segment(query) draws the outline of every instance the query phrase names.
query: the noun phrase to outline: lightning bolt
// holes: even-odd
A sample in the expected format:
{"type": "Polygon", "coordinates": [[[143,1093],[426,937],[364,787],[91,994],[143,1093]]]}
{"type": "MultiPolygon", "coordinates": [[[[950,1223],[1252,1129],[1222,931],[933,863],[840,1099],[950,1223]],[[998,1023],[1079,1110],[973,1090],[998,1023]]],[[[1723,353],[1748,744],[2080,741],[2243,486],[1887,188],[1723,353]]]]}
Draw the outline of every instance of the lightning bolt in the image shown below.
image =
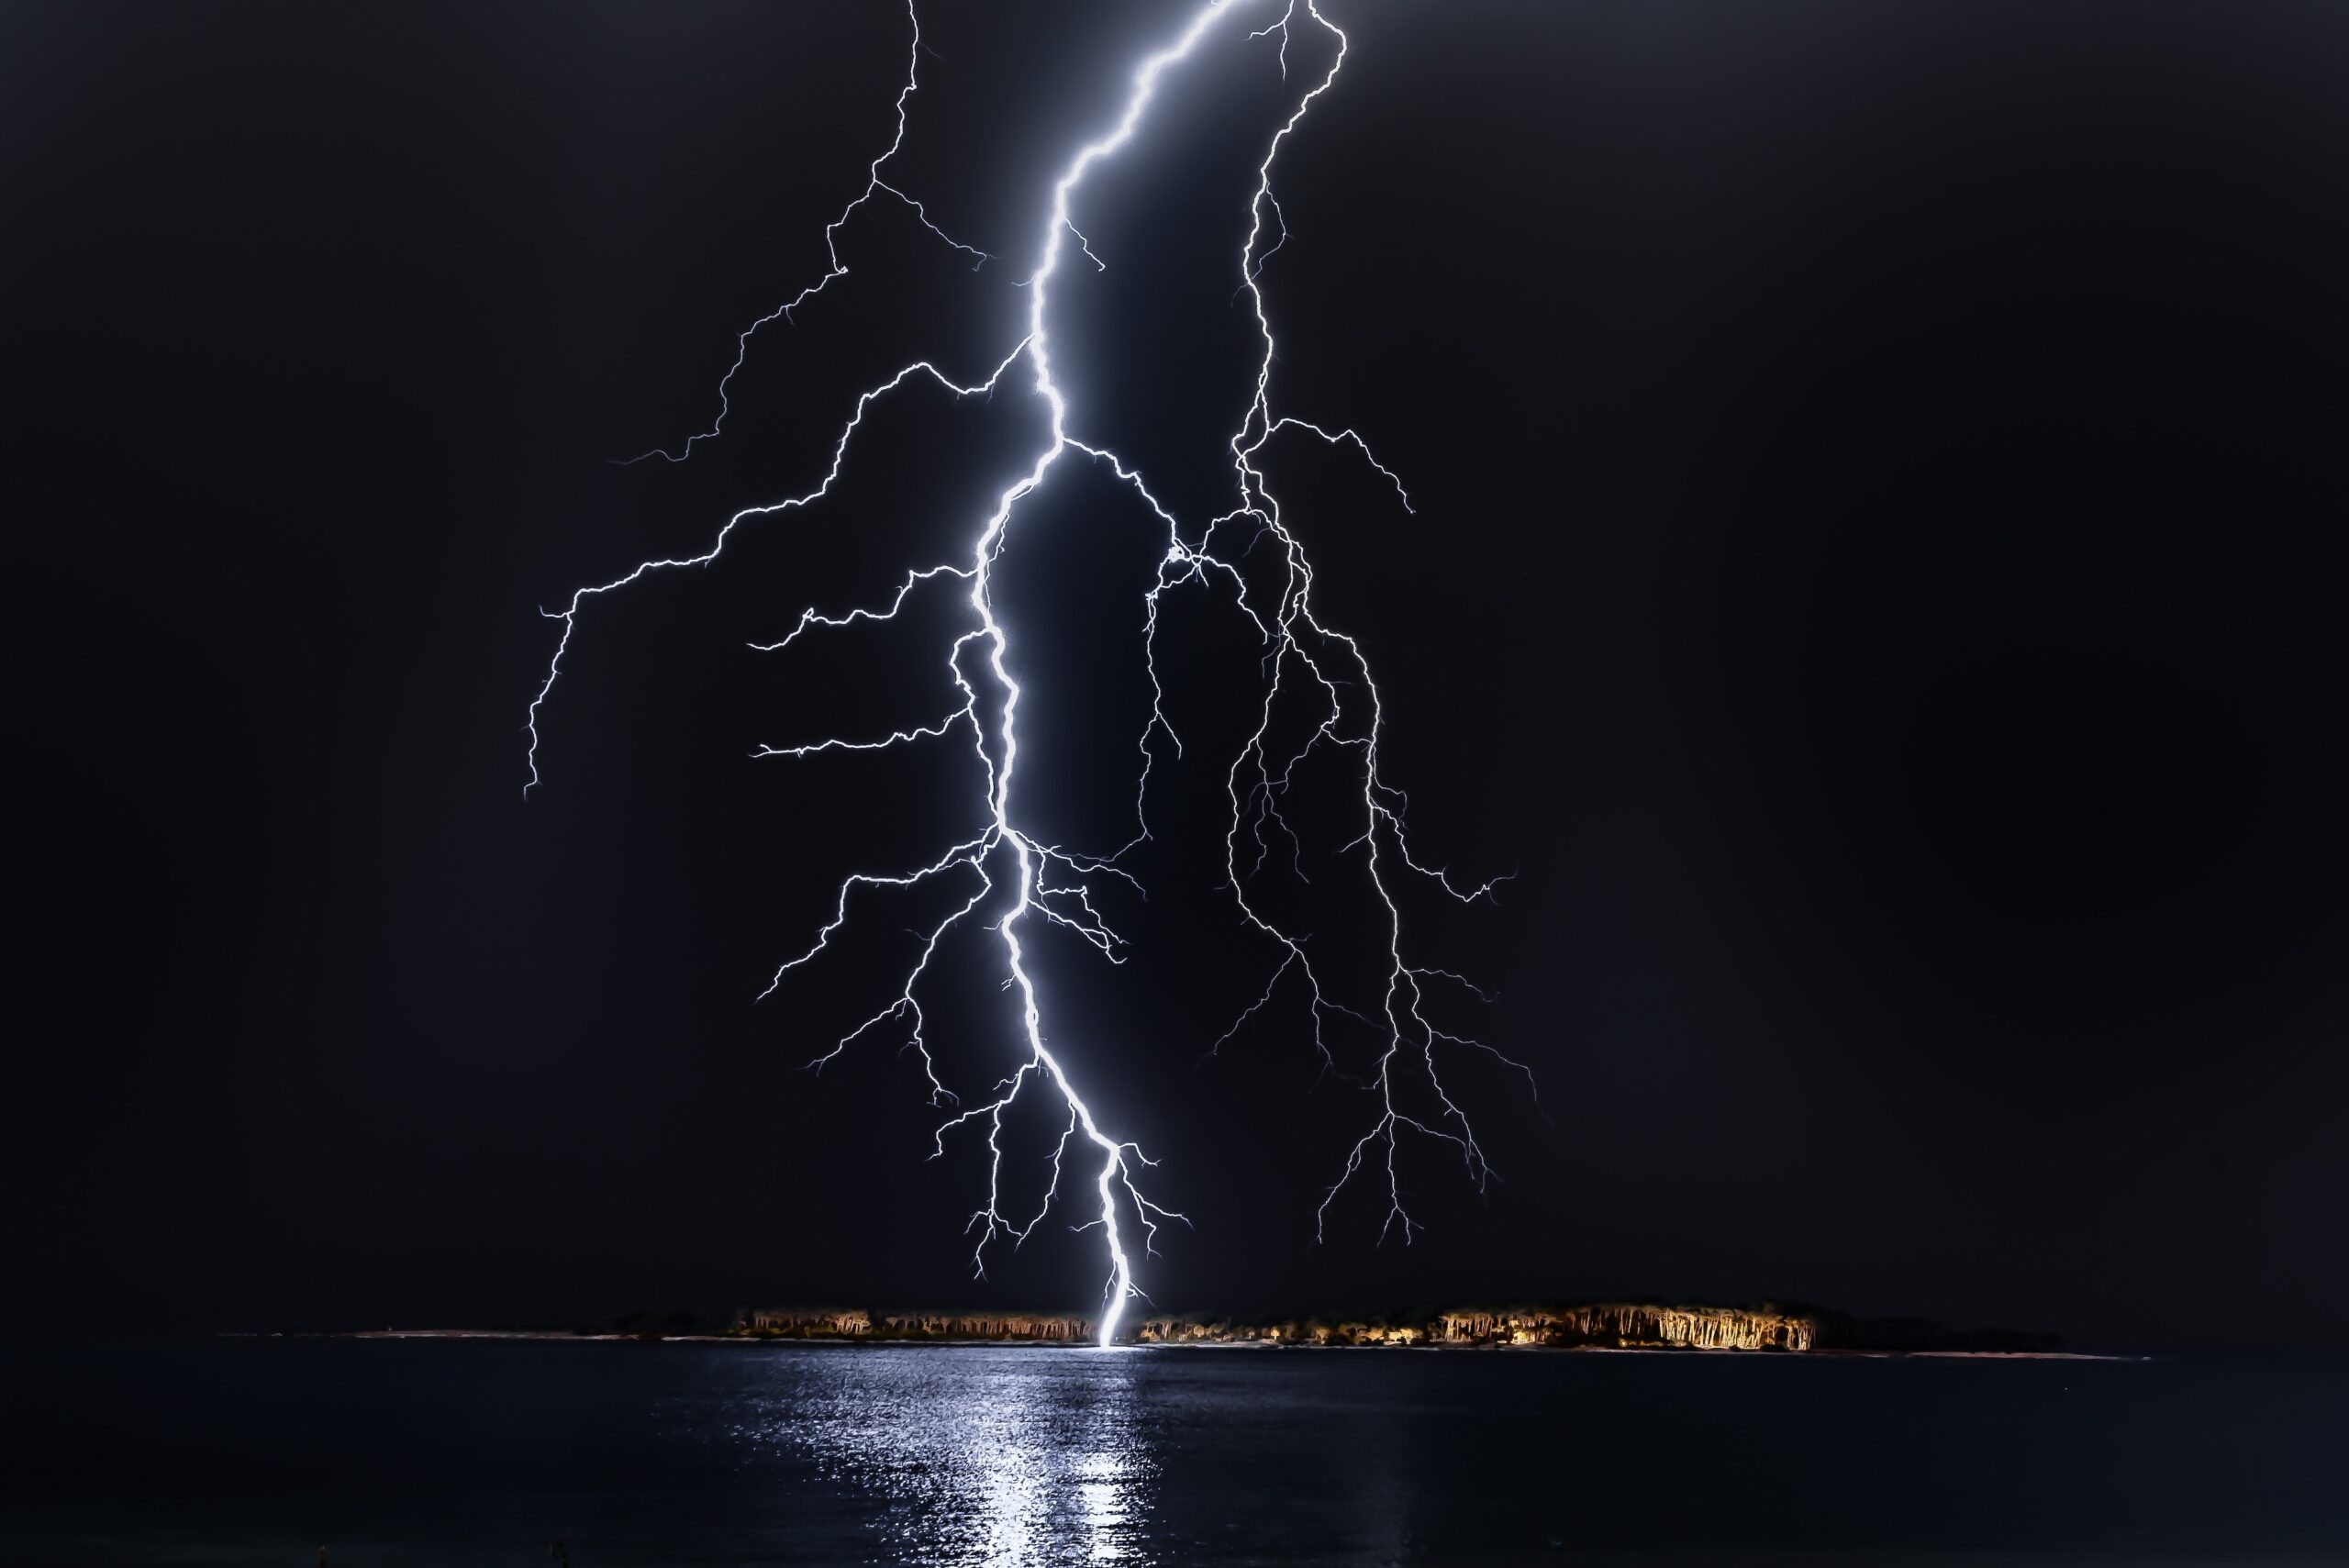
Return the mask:
{"type": "MultiPolygon", "coordinates": [[[[1285,985],[1302,989],[1313,1044],[1327,1072],[1339,1071],[1328,1032],[1340,1018],[1373,1029],[1379,1044],[1368,1072],[1355,1080],[1378,1101],[1373,1123],[1351,1147],[1315,1213],[1318,1240],[1338,1195],[1365,1172],[1383,1173],[1386,1210],[1377,1236],[1415,1233],[1397,1157],[1407,1134],[1452,1149],[1479,1189],[1494,1175],[1474,1129],[1440,1074],[1439,1052],[1478,1051],[1532,1079],[1524,1064],[1430,1020],[1428,989],[1440,983],[1487,999],[1461,975],[1407,958],[1398,873],[1425,880],[1464,905],[1489,898],[1501,879],[1464,886],[1416,855],[1405,827],[1406,796],[1382,773],[1385,701],[1359,642],[1324,619],[1313,601],[1314,573],[1263,467],[1276,438],[1309,437],[1353,451],[1388,483],[1407,515],[1409,495],[1358,433],[1275,412],[1272,386],[1276,343],[1260,279],[1288,234],[1271,182],[1280,150],[1339,79],[1350,40],[1310,0],[1291,0],[1250,39],[1277,38],[1284,81],[1294,31],[1308,23],[1329,40],[1329,63],[1273,135],[1257,167],[1237,270],[1261,345],[1250,400],[1228,439],[1236,505],[1190,532],[1118,452],[1073,434],[1068,399],[1053,375],[1050,300],[1068,241],[1097,268],[1104,266],[1073,220],[1072,202],[1090,172],[1136,137],[1162,79],[1234,12],[1269,7],[1268,0],[1208,0],[1172,41],[1140,62],[1117,123],[1074,152],[1054,183],[1023,337],[982,381],[962,384],[924,360],[861,394],[818,483],[805,494],[734,513],[701,555],[644,562],[614,581],[578,589],[561,612],[540,611],[562,625],[543,681],[527,708],[529,790],[538,784],[539,720],[586,606],[658,572],[714,563],[741,524],[818,504],[835,487],[867,410],[909,381],[928,380],[961,398],[991,394],[1023,361],[1049,418],[1045,442],[980,526],[968,556],[911,570],[885,603],[831,615],[807,608],[785,637],[753,648],[777,652],[810,634],[895,620],[916,594],[947,578],[963,585],[970,623],[945,649],[945,666],[960,703],[932,722],[876,736],[758,748],[760,758],[885,751],[964,736],[985,776],[984,824],[927,864],[903,873],[854,873],[839,886],[831,915],[806,949],[780,964],[763,996],[826,952],[860,894],[956,882],[967,892],[927,929],[896,992],[809,1064],[819,1070],[869,1032],[896,1025],[922,1061],[933,1105],[953,1110],[934,1130],[933,1158],[957,1129],[983,1128],[989,1162],[985,1201],[970,1217],[974,1267],[983,1274],[993,1242],[1024,1243],[1056,1202],[1072,1142],[1091,1147],[1098,1216],[1108,1267],[1098,1340],[1108,1347],[1137,1287],[1119,1202],[1121,1194],[1152,1254],[1161,1222],[1188,1220],[1146,1195],[1142,1176],[1155,1165],[1134,1142],[1104,1130],[1048,1039],[1022,934],[1030,917],[1070,932],[1117,963],[1123,942],[1093,904],[1097,878],[1136,884],[1119,860],[1151,837],[1146,806],[1158,742],[1183,747],[1166,714],[1157,651],[1162,600],[1178,587],[1223,585],[1262,647],[1263,693],[1253,729],[1225,773],[1230,810],[1224,870],[1241,917],[1277,955],[1264,986],[1210,1053],[1268,1006],[1285,985]],[[1166,528],[1166,549],[1143,602],[1142,644],[1152,704],[1140,740],[1134,839],[1108,856],[1081,853],[1037,838],[1016,810],[1021,688],[1008,666],[1009,636],[996,611],[992,576],[1020,506],[1071,454],[1112,473],[1166,528]],[[1292,868],[1302,877],[1302,840],[1281,809],[1308,756],[1323,751],[1353,758],[1354,835],[1339,852],[1359,858],[1384,918],[1384,978],[1375,1014],[1339,1001],[1308,951],[1308,935],[1274,917],[1250,892],[1277,834],[1292,841],[1292,868]],[[999,897],[1008,905],[994,921],[1006,988],[1017,993],[1026,1058],[981,1103],[965,1106],[943,1084],[927,1039],[919,993],[942,942],[999,897]],[[1042,1203],[1031,1215],[1007,1214],[1002,1184],[1004,1117],[1030,1090],[1056,1095],[1067,1111],[1042,1203]],[[1301,706],[1306,738],[1291,746],[1274,739],[1301,706]],[[1270,542],[1269,583],[1251,556],[1270,542]]],[[[881,172],[903,144],[919,63],[919,20],[909,11],[915,45],[890,146],[868,167],[868,183],[825,230],[831,266],[821,278],[740,334],[716,423],[662,457],[680,462],[723,425],[726,390],[760,328],[807,303],[843,272],[838,234],[859,208],[884,195],[906,203],[940,239],[984,262],[985,254],[950,237],[881,172]]]]}
{"type": "Polygon", "coordinates": [[[918,71],[922,44],[919,18],[909,0],[907,11],[911,32],[907,78],[895,102],[895,133],[888,146],[867,165],[868,181],[863,190],[847,203],[824,230],[829,266],[817,280],[738,334],[736,357],[718,385],[719,409],[709,428],[690,437],[674,452],[657,447],[625,462],[629,466],[657,456],[672,463],[685,462],[696,443],[718,439],[731,407],[728,395],[733,379],[742,369],[752,336],[779,318],[787,318],[851,271],[839,251],[839,234],[859,210],[883,195],[892,198],[912,211],[919,223],[951,248],[973,258],[974,271],[992,258],[987,253],[954,239],[931,219],[925,205],[883,178],[882,170],[901,150],[907,134],[909,102],[918,88],[918,71]]]}

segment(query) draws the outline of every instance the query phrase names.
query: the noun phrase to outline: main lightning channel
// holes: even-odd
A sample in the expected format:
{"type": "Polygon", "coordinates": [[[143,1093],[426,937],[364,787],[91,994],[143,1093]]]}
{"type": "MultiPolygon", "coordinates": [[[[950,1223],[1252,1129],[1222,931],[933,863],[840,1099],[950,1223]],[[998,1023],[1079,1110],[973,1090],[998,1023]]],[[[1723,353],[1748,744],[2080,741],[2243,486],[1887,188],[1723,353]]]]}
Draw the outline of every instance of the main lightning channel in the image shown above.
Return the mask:
{"type": "MultiPolygon", "coordinates": [[[[934,1131],[933,1157],[951,1130],[982,1123],[990,1155],[986,1202],[970,1217],[982,1274],[990,1242],[1019,1246],[1043,1219],[1057,1195],[1070,1141],[1081,1137],[1100,1156],[1093,1184],[1109,1267],[1097,1339],[1112,1345],[1129,1301],[1140,1294],[1119,1218],[1120,1194],[1152,1251],[1159,1221],[1186,1218],[1144,1195],[1140,1174],[1154,1164],[1133,1142],[1107,1132],[1049,1044],[1021,928],[1030,914],[1072,932],[1116,962],[1123,940],[1099,917],[1088,878],[1134,883],[1118,862],[1043,842],[1018,823],[1012,790],[1020,761],[1017,717],[1023,693],[1008,664],[1009,638],[992,597],[993,572],[1021,503],[1071,450],[1106,465],[1168,528],[1166,550],[1146,610],[1143,638],[1152,703],[1141,740],[1136,839],[1148,840],[1147,802],[1155,739],[1162,734],[1178,751],[1155,657],[1163,594],[1213,579],[1229,583],[1235,604],[1264,644],[1267,679],[1256,728],[1226,775],[1232,820],[1226,840],[1227,877],[1246,925],[1269,938],[1281,951],[1263,994],[1240,1017],[1226,1040],[1265,1007],[1293,971],[1305,981],[1315,1049],[1334,1068],[1324,1029],[1333,1014],[1372,1024],[1367,1015],[1331,997],[1307,955],[1304,939],[1266,916],[1249,895],[1248,881],[1264,863],[1267,828],[1300,843],[1279,805],[1308,753],[1324,745],[1362,758],[1359,833],[1341,852],[1362,849],[1369,881],[1386,915],[1383,1044],[1365,1086],[1378,1095],[1381,1110],[1322,1198],[1315,1229],[1322,1234],[1330,1203],[1375,1160],[1384,1166],[1389,1202],[1382,1239],[1398,1224],[1408,1242],[1417,1224],[1405,1207],[1397,1154],[1401,1133],[1419,1133],[1453,1147],[1480,1185],[1491,1173],[1465,1116],[1446,1090],[1437,1070],[1437,1046],[1486,1051],[1530,1077],[1524,1067],[1481,1042],[1438,1028],[1427,1019],[1424,985],[1451,981],[1483,996],[1453,972],[1405,960],[1401,915],[1381,844],[1397,862],[1464,903],[1488,896],[1497,884],[1460,886],[1414,858],[1404,833],[1402,794],[1383,779],[1379,753],[1384,702],[1359,644],[1319,617],[1311,603],[1312,573],[1258,459],[1277,435],[1307,433],[1334,447],[1351,447],[1392,485],[1405,512],[1411,509],[1401,481],[1353,429],[1332,430],[1292,416],[1275,417],[1270,390],[1275,344],[1259,279],[1266,261],[1287,239],[1271,171],[1284,142],[1336,81],[1349,44],[1312,0],[1288,0],[1279,16],[1251,37],[1279,34],[1283,77],[1299,14],[1328,33],[1335,50],[1323,75],[1274,134],[1258,168],[1239,270],[1262,342],[1252,396],[1229,442],[1239,504],[1193,538],[1114,450],[1078,439],[1069,429],[1070,405],[1052,374],[1050,291],[1071,237],[1095,267],[1102,266],[1073,220],[1072,199],[1088,173],[1135,137],[1163,74],[1189,58],[1224,16],[1264,0],[1212,0],[1196,13],[1173,42],[1145,59],[1113,128],[1077,150],[1054,183],[1024,337],[983,381],[963,384],[924,360],[861,394],[818,484],[807,493],[729,517],[705,553],[643,562],[618,579],[576,591],[562,612],[542,612],[563,624],[541,685],[529,707],[526,793],[540,782],[538,720],[589,601],[661,571],[710,565],[746,519],[811,506],[832,490],[875,400],[927,378],[960,398],[990,393],[1023,357],[1050,417],[1047,440],[1023,475],[1001,494],[963,562],[911,571],[885,606],[806,612],[780,640],[752,646],[778,652],[811,630],[894,620],[914,595],[942,577],[965,582],[974,624],[947,651],[947,673],[963,701],[937,720],[874,739],[759,747],[761,758],[887,750],[966,732],[986,779],[986,822],[974,836],[909,873],[854,873],[840,886],[832,915],[807,949],[779,965],[765,995],[827,951],[860,889],[907,889],[960,874],[974,890],[927,932],[896,995],[809,1064],[819,1070],[865,1033],[891,1021],[908,1025],[937,1106],[953,1105],[925,1038],[918,991],[947,934],[977,914],[1005,876],[1011,902],[993,928],[1002,944],[1007,988],[1017,990],[1027,1057],[990,1099],[957,1110],[934,1131]],[[1001,1185],[1003,1118],[1030,1083],[1048,1083],[1069,1112],[1041,1206],[1025,1220],[1005,1214],[1001,1185]],[[1219,531],[1243,522],[1275,541],[1283,578],[1270,604],[1260,603],[1238,558],[1213,548],[1219,531]],[[1325,710],[1294,753],[1274,757],[1270,737],[1276,709],[1291,692],[1305,692],[1325,710]],[[1397,1101],[1401,1076],[1414,1056],[1439,1108],[1415,1115],[1397,1101]],[[1344,689],[1356,682],[1370,695],[1367,717],[1349,728],[1344,689]],[[1243,835],[1258,847],[1254,865],[1241,870],[1243,835]],[[1263,248],[1268,207],[1281,239],[1263,248]]],[[[751,333],[843,273],[837,249],[839,228],[879,192],[897,196],[956,249],[981,258],[880,177],[899,148],[917,81],[919,18],[914,17],[914,61],[897,101],[897,137],[871,168],[866,190],[826,230],[832,270],[741,335],[718,421],[674,455],[716,435],[751,333]]]]}

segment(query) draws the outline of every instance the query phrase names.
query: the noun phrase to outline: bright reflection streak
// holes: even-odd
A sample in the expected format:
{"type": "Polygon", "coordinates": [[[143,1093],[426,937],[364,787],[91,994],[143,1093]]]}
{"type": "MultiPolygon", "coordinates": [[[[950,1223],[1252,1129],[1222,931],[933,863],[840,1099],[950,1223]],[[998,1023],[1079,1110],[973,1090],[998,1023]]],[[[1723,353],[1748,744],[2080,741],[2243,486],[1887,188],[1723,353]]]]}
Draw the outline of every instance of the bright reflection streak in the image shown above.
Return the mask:
{"type": "Polygon", "coordinates": [[[1156,1471],[1152,1423],[1137,1407],[1137,1383],[1149,1351],[1074,1354],[1039,1349],[920,1351],[893,1347],[864,1351],[841,1348],[778,1354],[763,1367],[779,1399],[744,1436],[806,1452],[824,1477],[856,1494],[881,1493],[889,1502],[879,1533],[857,1557],[935,1565],[1149,1562],[1148,1525],[1156,1471]]]}

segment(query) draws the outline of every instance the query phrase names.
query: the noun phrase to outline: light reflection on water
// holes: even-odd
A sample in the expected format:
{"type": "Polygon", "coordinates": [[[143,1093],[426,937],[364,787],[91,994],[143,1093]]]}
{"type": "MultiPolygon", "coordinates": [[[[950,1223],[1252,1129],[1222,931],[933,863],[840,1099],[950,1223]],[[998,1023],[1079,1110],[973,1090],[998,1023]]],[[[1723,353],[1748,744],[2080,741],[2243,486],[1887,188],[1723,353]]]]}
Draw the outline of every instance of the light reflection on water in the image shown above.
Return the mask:
{"type": "Polygon", "coordinates": [[[2136,1568],[2144,1563],[2349,1563],[2340,1456],[2349,1450],[2349,1362],[2074,1363],[1163,1348],[1119,1353],[1043,1348],[287,1340],[19,1348],[0,1372],[0,1561],[61,1568],[310,1562],[320,1542],[361,1568],[503,1568],[546,1560],[556,1538],[583,1568],[779,1568],[785,1564],[1153,1568],[1745,1568],[1931,1562],[1934,1568],[2136,1568]]]}
{"type": "Polygon", "coordinates": [[[874,1554],[891,1561],[928,1564],[1059,1562],[1143,1565],[1156,1561],[1146,1540],[1158,1464],[1152,1444],[1160,1423],[1142,1410],[1136,1393],[1147,1352],[1025,1349],[941,1357],[935,1353],[877,1347],[816,1351],[769,1362],[753,1395],[755,1413],[736,1432],[754,1448],[787,1450],[841,1488],[885,1499],[874,1554]]]}
{"type": "MultiPolygon", "coordinates": [[[[2306,1423],[2323,1397],[2301,1389],[2256,1465],[2236,1463],[2231,1489],[2181,1485],[2214,1462],[2181,1436],[2208,1430],[2207,1410],[2275,1396],[2224,1372],[2110,1365],[1928,1363],[1413,1351],[805,1345],[741,1351],[710,1363],[729,1462],[768,1506],[741,1561],[977,1565],[1322,1565],[1603,1563],[1884,1562],[1931,1547],[1945,1568],[1989,1560],[2025,1568],[2024,1548],[2061,1547],[2067,1568],[2116,1568],[2150,1542],[2172,1549],[2261,1543],[2279,1564],[2310,1540],[2339,1538],[2339,1522],[2316,1507],[2306,1423]]],[[[676,1430],[712,1436],[709,1401],[679,1406],[676,1430]]]]}

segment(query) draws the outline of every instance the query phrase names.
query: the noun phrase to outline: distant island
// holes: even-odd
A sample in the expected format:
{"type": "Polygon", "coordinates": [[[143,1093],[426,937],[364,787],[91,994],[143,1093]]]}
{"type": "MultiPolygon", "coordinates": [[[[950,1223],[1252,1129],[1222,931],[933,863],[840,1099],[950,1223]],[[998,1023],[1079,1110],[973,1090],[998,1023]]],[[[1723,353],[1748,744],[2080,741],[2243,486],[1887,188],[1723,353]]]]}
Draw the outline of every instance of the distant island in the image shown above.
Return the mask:
{"type": "MultiPolygon", "coordinates": [[[[1201,1315],[1163,1315],[1134,1319],[1125,1337],[1139,1344],[1239,1344],[1281,1346],[1545,1346],[1807,1351],[1817,1341],[1813,1319],[1773,1309],[1656,1306],[1616,1303],[1565,1307],[1480,1307],[1326,1318],[1254,1318],[1201,1315]]],[[[770,1308],[741,1311],[724,1332],[735,1338],[886,1340],[972,1340],[1090,1343],[1097,1333],[1094,1320],[1082,1315],[1057,1313],[874,1312],[858,1308],[770,1308]]]]}
{"type": "MultiPolygon", "coordinates": [[[[1539,1348],[1602,1351],[1742,1351],[1771,1353],[2045,1355],[2065,1353],[2059,1335],[2001,1329],[1962,1329],[1919,1318],[1864,1318],[1816,1307],[1766,1304],[1739,1306],[1614,1302],[1457,1307],[1299,1318],[1192,1314],[1130,1318],[1120,1338],[1141,1345],[1232,1345],[1271,1347],[1539,1348]]],[[[1046,1312],[918,1310],[831,1307],[743,1308],[733,1313],[635,1313],[562,1336],[610,1339],[866,1343],[983,1342],[1085,1346],[1095,1340],[1097,1322],[1085,1315],[1046,1312]]]]}

